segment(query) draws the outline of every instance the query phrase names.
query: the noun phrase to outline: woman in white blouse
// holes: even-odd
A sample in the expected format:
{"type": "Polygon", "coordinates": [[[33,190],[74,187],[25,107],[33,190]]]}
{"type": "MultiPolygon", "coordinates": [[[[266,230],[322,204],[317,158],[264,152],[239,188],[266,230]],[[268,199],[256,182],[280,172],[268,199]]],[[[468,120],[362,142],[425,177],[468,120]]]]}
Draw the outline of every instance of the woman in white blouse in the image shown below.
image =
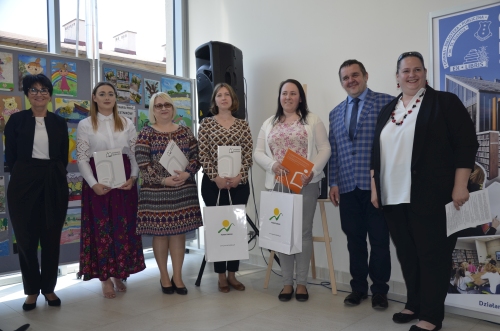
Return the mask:
{"type": "Polygon", "coordinates": [[[126,287],[121,280],[126,278],[131,274],[139,272],[145,268],[141,237],[136,234],[136,224],[138,196],[137,189],[135,184],[139,169],[135,157],[135,147],[137,135],[134,125],[130,120],[119,115],[116,102],[117,94],[116,88],[108,82],[99,82],[93,90],[91,109],[89,117],[79,122],[77,133],[77,153],[79,170],[83,177],[81,225],[80,266],[80,275],[85,280],[99,278],[102,283],[103,296],[107,298],[112,298],[116,296],[115,289],[120,292],[126,291],[126,287]],[[123,149],[123,159],[127,181],[121,187],[114,189],[98,182],[92,153],[117,148],[123,149]]]}
{"type": "Polygon", "coordinates": [[[292,78],[281,83],[279,90],[278,107],[276,113],[264,122],[260,131],[254,156],[255,162],[266,170],[265,187],[270,190],[278,190],[278,186],[275,182],[275,176],[288,171],[281,163],[287,150],[290,149],[311,161],[314,165],[311,175],[307,177],[303,175],[302,179],[303,187],[300,193],[303,197],[303,212],[302,253],[288,255],[279,253],[282,272],[284,287],[278,297],[282,301],[289,301],[292,297],[294,291],[293,286],[293,279],[294,261],[296,265],[296,300],[301,301],[307,301],[309,296],[306,288],[308,271],[313,247],[312,236],[312,227],[316,204],[319,193],[319,182],[324,176],[323,169],[328,161],[331,154],[331,149],[324,124],[317,116],[308,110],[305,93],[301,84],[292,78]]]}

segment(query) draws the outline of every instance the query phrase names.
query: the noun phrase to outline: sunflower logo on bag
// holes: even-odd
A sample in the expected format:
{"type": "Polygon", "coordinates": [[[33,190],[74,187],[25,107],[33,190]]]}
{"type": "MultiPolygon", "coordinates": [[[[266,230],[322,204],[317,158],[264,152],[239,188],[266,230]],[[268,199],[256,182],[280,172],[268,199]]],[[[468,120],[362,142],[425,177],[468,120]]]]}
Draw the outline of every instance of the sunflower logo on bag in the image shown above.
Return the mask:
{"type": "Polygon", "coordinates": [[[224,226],[217,232],[220,233],[224,230],[227,232],[230,230],[231,226],[235,225],[233,224],[235,223],[231,223],[227,220],[223,220],[222,222],[222,226],[224,226]]]}
{"type": "Polygon", "coordinates": [[[275,221],[278,221],[281,216],[284,215],[280,212],[279,208],[274,208],[274,215],[269,218],[269,220],[275,219],[275,221]]]}

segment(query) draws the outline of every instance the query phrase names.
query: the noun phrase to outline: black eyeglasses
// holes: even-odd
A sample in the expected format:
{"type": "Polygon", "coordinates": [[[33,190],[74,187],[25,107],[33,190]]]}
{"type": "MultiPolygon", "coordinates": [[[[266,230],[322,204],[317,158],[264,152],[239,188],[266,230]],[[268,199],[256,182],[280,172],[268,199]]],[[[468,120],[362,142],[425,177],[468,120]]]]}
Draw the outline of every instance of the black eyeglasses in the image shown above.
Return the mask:
{"type": "Polygon", "coordinates": [[[37,95],[39,92],[41,95],[45,95],[49,94],[49,90],[47,88],[43,88],[39,90],[35,88],[30,88],[28,91],[30,95],[37,95]]]}
{"type": "Polygon", "coordinates": [[[172,109],[173,107],[173,105],[169,103],[163,103],[165,104],[158,103],[160,104],[154,104],[154,108],[158,110],[162,110],[163,108],[168,109],[172,109]]]}
{"type": "Polygon", "coordinates": [[[422,63],[424,62],[422,54],[418,52],[414,51],[410,52],[405,52],[403,53],[399,56],[397,61],[398,63],[403,59],[409,56],[414,56],[420,59],[422,63]]]}

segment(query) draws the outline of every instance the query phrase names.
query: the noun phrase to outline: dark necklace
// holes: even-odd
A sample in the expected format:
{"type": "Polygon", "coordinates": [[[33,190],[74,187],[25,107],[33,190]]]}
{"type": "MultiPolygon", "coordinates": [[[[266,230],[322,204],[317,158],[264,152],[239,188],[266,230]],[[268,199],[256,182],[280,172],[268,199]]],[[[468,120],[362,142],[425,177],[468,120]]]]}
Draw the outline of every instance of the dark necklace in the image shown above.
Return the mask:
{"type": "MultiPolygon", "coordinates": [[[[398,126],[402,125],[407,116],[412,113],[413,109],[417,106],[417,104],[421,102],[421,98],[424,96],[425,92],[425,89],[419,96],[416,100],[413,105],[410,109],[406,111],[403,117],[400,121],[396,121],[395,117],[395,112],[397,108],[397,104],[400,102],[396,103],[396,105],[394,110],[391,114],[391,122],[398,126]]],[[[403,99],[402,98],[402,96],[401,96],[399,100],[403,99]]]]}

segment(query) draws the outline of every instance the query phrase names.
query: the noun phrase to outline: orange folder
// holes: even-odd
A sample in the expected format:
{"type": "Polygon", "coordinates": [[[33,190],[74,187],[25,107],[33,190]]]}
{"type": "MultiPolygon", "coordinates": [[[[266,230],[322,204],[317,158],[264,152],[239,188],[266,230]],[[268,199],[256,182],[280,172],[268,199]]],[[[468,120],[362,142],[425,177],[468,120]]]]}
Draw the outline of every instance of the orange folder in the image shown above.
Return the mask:
{"type": "Polygon", "coordinates": [[[283,166],[289,170],[289,174],[281,176],[282,180],[281,181],[279,175],[276,176],[277,180],[280,181],[292,191],[295,193],[300,193],[302,186],[302,181],[301,177],[303,174],[307,176],[311,174],[314,164],[305,158],[296,153],[292,150],[288,149],[282,162],[282,166],[283,166]]]}

